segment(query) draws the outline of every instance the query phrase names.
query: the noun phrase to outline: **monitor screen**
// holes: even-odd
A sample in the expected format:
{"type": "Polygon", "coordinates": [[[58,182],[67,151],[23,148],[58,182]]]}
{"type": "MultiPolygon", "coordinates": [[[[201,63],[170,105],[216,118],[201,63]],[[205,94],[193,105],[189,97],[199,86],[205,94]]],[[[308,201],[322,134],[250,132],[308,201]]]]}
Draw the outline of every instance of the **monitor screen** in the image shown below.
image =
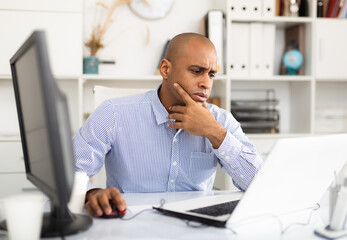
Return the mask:
{"type": "Polygon", "coordinates": [[[65,235],[69,235],[87,229],[91,226],[92,222],[91,217],[84,215],[72,214],[67,207],[70,197],[72,189],[74,177],[74,157],[72,143],[72,135],[70,127],[66,97],[59,89],[51,73],[46,42],[45,33],[41,31],[35,31],[24,43],[10,60],[14,90],[15,94],[25,166],[27,178],[45,194],[49,198],[51,205],[51,212],[44,215],[42,230],[42,237],[48,237],[65,235]]]}

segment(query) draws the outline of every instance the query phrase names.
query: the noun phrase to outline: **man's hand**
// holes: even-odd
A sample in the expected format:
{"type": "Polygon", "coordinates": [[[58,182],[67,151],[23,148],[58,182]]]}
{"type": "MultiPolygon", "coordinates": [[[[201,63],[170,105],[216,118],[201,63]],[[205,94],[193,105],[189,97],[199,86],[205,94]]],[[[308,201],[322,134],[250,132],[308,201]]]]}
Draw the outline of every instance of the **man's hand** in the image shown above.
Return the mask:
{"type": "Polygon", "coordinates": [[[175,88],[182,98],[186,105],[184,106],[180,106],[178,105],[169,107],[169,111],[171,112],[166,118],[177,120],[175,122],[168,125],[171,128],[182,129],[194,135],[203,136],[209,139],[215,149],[219,148],[225,137],[226,133],[226,129],[217,122],[214,117],[203,102],[201,105],[194,101],[186,91],[178,84],[174,83],[175,88]]]}
{"type": "Polygon", "coordinates": [[[113,203],[119,211],[124,211],[126,208],[126,204],[120,193],[118,189],[114,188],[110,188],[106,189],[92,189],[87,192],[86,197],[86,202],[85,207],[90,214],[95,217],[99,217],[100,216],[104,213],[106,214],[110,214],[112,210],[109,201],[112,201],[113,203]]]}

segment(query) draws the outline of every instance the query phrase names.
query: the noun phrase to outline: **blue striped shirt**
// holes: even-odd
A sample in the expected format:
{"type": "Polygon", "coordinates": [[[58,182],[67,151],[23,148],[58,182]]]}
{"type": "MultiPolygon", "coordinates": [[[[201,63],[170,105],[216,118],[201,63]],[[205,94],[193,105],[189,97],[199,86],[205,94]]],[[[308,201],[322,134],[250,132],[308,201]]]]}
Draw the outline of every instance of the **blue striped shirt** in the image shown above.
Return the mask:
{"type": "Polygon", "coordinates": [[[105,163],[107,182],[107,187],[116,187],[122,192],[152,192],[202,190],[211,190],[214,182],[217,163],[231,176],[234,184],[243,191],[247,188],[263,162],[262,158],[257,154],[255,149],[242,131],[239,124],[230,113],[211,104],[206,104],[208,108],[218,122],[227,129],[226,137],[218,149],[213,149],[212,145],[207,138],[193,135],[183,130],[172,129],[167,126],[170,120],[166,117],[168,113],[160,101],[157,89],[143,94],[112,99],[104,101],[87,120],[83,126],[79,129],[73,141],[74,145],[76,164],[76,171],[84,171],[90,177],[98,173],[105,163]]]}

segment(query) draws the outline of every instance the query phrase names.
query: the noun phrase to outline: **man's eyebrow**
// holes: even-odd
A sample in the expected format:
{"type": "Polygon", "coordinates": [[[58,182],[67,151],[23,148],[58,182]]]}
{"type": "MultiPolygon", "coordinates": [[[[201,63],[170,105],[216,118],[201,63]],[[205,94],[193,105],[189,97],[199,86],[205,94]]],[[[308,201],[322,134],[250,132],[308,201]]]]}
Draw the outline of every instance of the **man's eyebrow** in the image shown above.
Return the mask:
{"type": "MultiPolygon", "coordinates": [[[[206,70],[205,71],[209,69],[205,67],[200,65],[191,65],[188,67],[193,68],[198,68],[202,70],[206,70]]],[[[217,73],[217,70],[211,70],[210,73],[214,73],[213,74],[217,73]]]]}

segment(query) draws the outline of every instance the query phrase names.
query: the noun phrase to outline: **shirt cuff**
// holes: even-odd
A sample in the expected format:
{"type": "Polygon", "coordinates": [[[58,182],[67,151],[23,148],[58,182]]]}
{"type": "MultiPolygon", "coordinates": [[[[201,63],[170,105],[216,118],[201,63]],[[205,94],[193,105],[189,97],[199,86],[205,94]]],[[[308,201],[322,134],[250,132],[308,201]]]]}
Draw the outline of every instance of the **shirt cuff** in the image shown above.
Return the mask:
{"type": "Polygon", "coordinates": [[[242,150],[243,144],[238,140],[229,132],[228,131],[222,143],[218,149],[213,150],[216,156],[220,159],[222,163],[226,163],[228,164],[233,168],[239,167],[238,166],[237,161],[231,161],[237,159],[235,156],[239,156],[242,150]]]}

